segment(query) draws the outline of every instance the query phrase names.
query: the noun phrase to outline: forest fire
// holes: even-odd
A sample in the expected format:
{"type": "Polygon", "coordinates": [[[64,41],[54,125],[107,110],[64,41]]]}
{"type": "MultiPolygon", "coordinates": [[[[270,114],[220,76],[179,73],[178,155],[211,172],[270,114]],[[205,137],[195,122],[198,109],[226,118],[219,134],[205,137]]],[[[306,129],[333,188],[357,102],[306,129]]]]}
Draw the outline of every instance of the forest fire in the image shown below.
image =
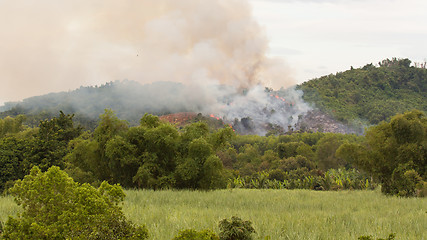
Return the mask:
{"type": "Polygon", "coordinates": [[[215,118],[217,120],[221,120],[221,118],[214,115],[215,114],[210,114],[211,119],[212,118],[215,118]]]}
{"type": "Polygon", "coordinates": [[[284,98],[277,95],[270,94],[270,96],[283,102],[289,105],[290,106],[294,106],[295,104],[295,102],[289,102],[284,98]]]}
{"type": "Polygon", "coordinates": [[[196,113],[192,112],[179,112],[181,113],[177,113],[160,116],[160,120],[168,122],[172,124],[179,125],[185,125],[189,120],[194,119],[197,115],[196,113]]]}

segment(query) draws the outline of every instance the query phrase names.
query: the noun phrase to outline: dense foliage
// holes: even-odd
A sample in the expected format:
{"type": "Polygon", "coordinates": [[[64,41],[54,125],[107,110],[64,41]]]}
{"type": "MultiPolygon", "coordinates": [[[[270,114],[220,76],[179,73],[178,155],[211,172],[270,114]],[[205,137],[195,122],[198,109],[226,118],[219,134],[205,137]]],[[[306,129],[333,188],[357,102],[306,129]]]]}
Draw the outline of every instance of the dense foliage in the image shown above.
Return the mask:
{"type": "Polygon", "coordinates": [[[117,118],[112,111],[106,110],[93,134],[86,133],[70,142],[70,153],[64,158],[70,164],[67,170],[74,178],[80,181],[107,181],[120,184],[125,187],[151,188],[155,189],[174,188],[189,188],[212,189],[225,187],[225,174],[222,163],[214,153],[220,147],[231,137],[232,131],[229,127],[210,133],[208,127],[205,123],[195,123],[186,127],[180,131],[168,123],[160,122],[158,117],[146,114],[142,119],[139,126],[129,128],[125,122],[117,118]]]}
{"type": "Polygon", "coordinates": [[[10,191],[15,197],[17,204],[23,206],[23,212],[16,218],[10,216],[5,225],[3,239],[145,239],[149,236],[146,227],[137,227],[127,220],[122,212],[120,204],[124,199],[125,194],[119,185],[110,185],[104,181],[98,189],[86,184],[79,184],[75,182],[63,171],[56,167],[49,168],[46,172],[42,173],[38,167],[34,167],[29,174],[22,180],[18,180],[10,191]]]}
{"type": "Polygon", "coordinates": [[[98,186],[102,182],[118,183],[127,188],[166,189],[170,188],[183,189],[253,188],[333,190],[350,189],[374,189],[377,184],[373,179],[382,183],[383,192],[405,196],[421,196],[425,194],[426,138],[426,120],[422,112],[416,111],[394,117],[390,123],[384,122],[368,130],[366,136],[317,132],[313,133],[292,132],[286,135],[276,136],[236,135],[229,126],[217,130],[213,129],[205,122],[195,122],[179,129],[168,123],[160,121],[158,117],[146,114],[142,117],[138,126],[132,127],[125,121],[121,120],[110,110],[105,110],[95,130],[83,132],[81,127],[73,125],[73,115],[66,115],[61,112],[59,116],[49,120],[42,121],[38,128],[30,128],[22,125],[22,117],[2,119],[2,130],[3,134],[0,138],[0,166],[1,176],[0,187],[2,191],[13,185],[14,181],[23,178],[34,165],[46,171],[50,166],[58,166],[63,169],[77,182],[88,183],[98,186]]]}
{"type": "Polygon", "coordinates": [[[50,120],[41,121],[38,128],[32,129],[26,127],[22,125],[23,116],[19,116],[15,118],[8,117],[4,119],[0,120],[0,127],[2,127],[3,136],[0,139],[0,173],[0,191],[2,191],[9,182],[11,187],[13,180],[21,179],[26,175],[33,166],[37,166],[43,170],[47,170],[51,166],[65,167],[65,163],[63,159],[68,152],[68,145],[71,140],[79,136],[82,132],[82,128],[73,126],[73,115],[66,115],[60,111],[60,115],[50,120]]]}
{"type": "Polygon", "coordinates": [[[304,99],[322,110],[331,114],[342,121],[351,123],[359,119],[366,120],[368,124],[377,124],[384,120],[389,120],[394,115],[415,109],[427,111],[427,69],[421,68],[411,67],[411,61],[407,59],[397,59],[393,58],[392,60],[387,59],[380,62],[378,67],[370,64],[358,69],[353,69],[333,75],[333,74],[305,82],[298,87],[304,91],[304,99]]]}
{"type": "Polygon", "coordinates": [[[341,146],[337,151],[339,155],[351,162],[353,162],[377,178],[382,183],[382,192],[393,195],[408,196],[426,195],[427,186],[427,118],[422,112],[414,110],[414,111],[394,116],[390,122],[383,122],[369,129],[366,134],[366,141],[361,144],[346,144],[341,146]]]}

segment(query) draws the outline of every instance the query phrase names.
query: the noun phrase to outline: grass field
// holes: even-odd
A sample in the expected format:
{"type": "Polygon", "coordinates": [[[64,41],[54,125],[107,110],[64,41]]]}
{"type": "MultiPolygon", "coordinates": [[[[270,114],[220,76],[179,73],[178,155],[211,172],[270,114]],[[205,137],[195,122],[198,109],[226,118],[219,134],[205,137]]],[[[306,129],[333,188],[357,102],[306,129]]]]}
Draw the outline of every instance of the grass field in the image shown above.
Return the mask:
{"type": "MultiPolygon", "coordinates": [[[[218,233],[217,225],[220,220],[233,216],[238,216],[244,220],[251,220],[257,232],[255,239],[264,239],[267,235],[273,239],[356,239],[362,235],[372,235],[376,237],[386,237],[390,233],[396,233],[396,240],[411,239],[427,239],[427,199],[387,197],[376,191],[355,191],[323,192],[304,190],[262,190],[235,189],[208,192],[190,191],[126,191],[127,196],[123,208],[126,215],[135,223],[144,224],[148,227],[151,239],[161,240],[166,239],[171,240],[181,229],[192,228],[199,230],[209,227],[218,233]]],[[[7,215],[15,215],[19,209],[10,197],[0,198],[0,220],[7,221],[7,215]]]]}

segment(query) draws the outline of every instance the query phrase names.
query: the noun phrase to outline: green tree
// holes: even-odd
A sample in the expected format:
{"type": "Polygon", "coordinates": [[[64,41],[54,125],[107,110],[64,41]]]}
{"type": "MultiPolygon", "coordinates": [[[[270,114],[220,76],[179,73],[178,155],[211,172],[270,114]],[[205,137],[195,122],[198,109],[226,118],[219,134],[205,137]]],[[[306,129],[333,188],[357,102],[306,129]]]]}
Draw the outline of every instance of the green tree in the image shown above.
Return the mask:
{"type": "Polygon", "coordinates": [[[16,218],[10,216],[4,227],[4,239],[144,239],[148,237],[148,232],[146,228],[136,226],[126,219],[121,210],[120,204],[126,196],[119,185],[110,185],[104,181],[98,189],[86,184],[79,184],[75,182],[63,171],[56,167],[49,168],[46,172],[42,173],[39,168],[34,167],[29,174],[23,180],[19,180],[11,190],[17,204],[23,207],[23,212],[16,218]]]}
{"type": "Polygon", "coordinates": [[[203,165],[202,170],[202,176],[200,181],[199,182],[199,187],[202,189],[216,189],[225,188],[226,186],[226,179],[224,170],[223,165],[221,161],[217,156],[211,155],[211,156],[207,158],[203,165]]]}
{"type": "Polygon", "coordinates": [[[234,137],[235,137],[235,133],[234,131],[231,127],[225,126],[227,127],[218,130],[211,134],[209,138],[209,141],[212,145],[214,150],[217,150],[221,148],[221,147],[225,147],[230,140],[234,137]]]}
{"type": "Polygon", "coordinates": [[[325,171],[332,168],[340,168],[345,166],[345,162],[343,160],[336,156],[336,152],[342,143],[342,141],[341,137],[336,134],[329,134],[319,140],[316,146],[317,147],[316,154],[317,161],[318,165],[319,168],[325,171]]]}
{"type": "Polygon", "coordinates": [[[117,117],[113,111],[109,109],[105,109],[105,110],[104,114],[100,115],[100,121],[98,126],[94,131],[94,136],[95,140],[99,143],[102,150],[103,157],[105,152],[104,152],[107,142],[115,136],[118,135],[122,134],[128,130],[128,126],[126,122],[126,121],[121,120],[117,117]]]}
{"type": "Polygon", "coordinates": [[[135,145],[131,144],[127,139],[121,136],[115,136],[107,142],[105,150],[106,156],[109,160],[109,168],[112,169],[112,177],[115,183],[119,183],[126,187],[133,187],[133,182],[132,178],[135,175],[140,164],[140,158],[138,158],[136,154],[137,150],[135,145]]]}
{"type": "Polygon", "coordinates": [[[10,184],[15,180],[23,178],[30,170],[34,166],[38,166],[44,170],[54,165],[65,168],[65,163],[63,158],[68,152],[67,146],[70,141],[80,135],[82,131],[81,127],[75,127],[73,123],[73,115],[66,115],[61,111],[59,116],[49,120],[41,121],[38,129],[32,129],[26,128],[21,124],[25,116],[19,116],[14,119],[8,118],[0,121],[0,125],[3,125],[5,136],[0,139],[0,169],[1,173],[0,182],[0,191],[4,190],[6,184],[10,184]]]}
{"type": "Polygon", "coordinates": [[[0,119],[0,139],[8,134],[12,134],[17,133],[25,129],[25,127],[23,124],[25,117],[24,115],[18,115],[17,117],[13,118],[8,116],[3,119],[0,119]]]}
{"type": "MultiPolygon", "coordinates": [[[[114,151],[112,146],[119,146],[119,139],[114,137],[125,135],[128,129],[127,123],[117,118],[113,111],[106,109],[104,114],[100,115],[100,120],[99,124],[92,134],[87,133],[76,139],[69,144],[70,153],[65,157],[72,165],[69,170],[70,173],[74,172],[74,168],[76,167],[94,176],[97,180],[102,181],[121,182],[117,179],[115,179],[115,171],[120,171],[123,169],[116,169],[116,167],[121,165],[122,158],[115,158],[120,150],[114,151]],[[110,140],[110,150],[107,155],[107,146],[110,140]]],[[[122,147],[121,151],[126,149],[126,147],[122,147]]]]}
{"type": "Polygon", "coordinates": [[[21,139],[14,136],[9,136],[0,139],[0,193],[2,192],[14,181],[18,179],[22,179],[29,171],[32,168],[33,164],[29,161],[27,157],[32,145],[32,139],[21,139]]]}
{"type": "Polygon", "coordinates": [[[82,132],[82,127],[79,126],[75,127],[73,123],[73,119],[74,115],[66,115],[61,111],[59,116],[55,117],[50,120],[40,121],[39,129],[35,136],[35,140],[30,152],[28,157],[30,162],[38,166],[43,170],[47,169],[51,166],[58,166],[65,169],[65,163],[63,159],[68,152],[68,145],[70,141],[79,136],[82,132]]]}
{"type": "Polygon", "coordinates": [[[426,171],[427,163],[427,119],[422,112],[415,110],[407,113],[397,115],[392,118],[390,122],[383,122],[376,126],[369,128],[366,134],[366,141],[365,145],[345,146],[341,151],[345,155],[349,156],[355,160],[356,164],[377,178],[382,183],[382,191],[387,194],[410,196],[416,195],[416,186],[423,187],[427,175],[426,171]]]}
{"type": "Polygon", "coordinates": [[[160,121],[159,117],[146,113],[145,113],[143,117],[141,118],[140,122],[140,126],[148,128],[155,128],[159,126],[161,124],[160,121]]]}

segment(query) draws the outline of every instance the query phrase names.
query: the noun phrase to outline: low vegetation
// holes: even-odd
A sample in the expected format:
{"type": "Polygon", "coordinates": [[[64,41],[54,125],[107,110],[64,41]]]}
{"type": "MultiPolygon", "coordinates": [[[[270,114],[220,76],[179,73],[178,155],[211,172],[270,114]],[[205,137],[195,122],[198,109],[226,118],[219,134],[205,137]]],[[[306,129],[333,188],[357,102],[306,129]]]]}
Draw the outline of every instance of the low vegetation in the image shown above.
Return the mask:
{"type": "MultiPolygon", "coordinates": [[[[425,225],[427,224],[425,209],[427,198],[405,198],[384,196],[380,191],[327,191],[254,189],[234,189],[232,190],[201,191],[183,190],[164,190],[160,191],[148,190],[127,190],[123,206],[123,212],[127,219],[138,225],[145,225],[149,233],[149,239],[164,240],[169,240],[179,235],[180,230],[192,229],[198,233],[208,229],[217,235],[221,232],[218,223],[224,219],[229,219],[233,216],[237,216],[244,221],[250,221],[256,232],[252,235],[254,239],[309,239],[357,239],[361,236],[369,236],[373,239],[385,238],[393,232],[398,240],[426,239],[425,225]]],[[[11,197],[1,197],[0,202],[0,219],[3,223],[7,221],[7,216],[11,215],[15,217],[22,212],[11,197]]]]}
{"type": "Polygon", "coordinates": [[[110,185],[104,181],[98,189],[86,184],[81,185],[75,182],[63,171],[56,167],[52,167],[43,174],[38,167],[34,167],[28,175],[22,181],[18,180],[10,192],[15,198],[16,203],[24,209],[15,217],[10,217],[5,224],[2,239],[125,239],[145,239],[149,236],[146,227],[137,227],[125,218],[120,205],[124,199],[125,195],[121,187],[117,185],[110,185]]]}

